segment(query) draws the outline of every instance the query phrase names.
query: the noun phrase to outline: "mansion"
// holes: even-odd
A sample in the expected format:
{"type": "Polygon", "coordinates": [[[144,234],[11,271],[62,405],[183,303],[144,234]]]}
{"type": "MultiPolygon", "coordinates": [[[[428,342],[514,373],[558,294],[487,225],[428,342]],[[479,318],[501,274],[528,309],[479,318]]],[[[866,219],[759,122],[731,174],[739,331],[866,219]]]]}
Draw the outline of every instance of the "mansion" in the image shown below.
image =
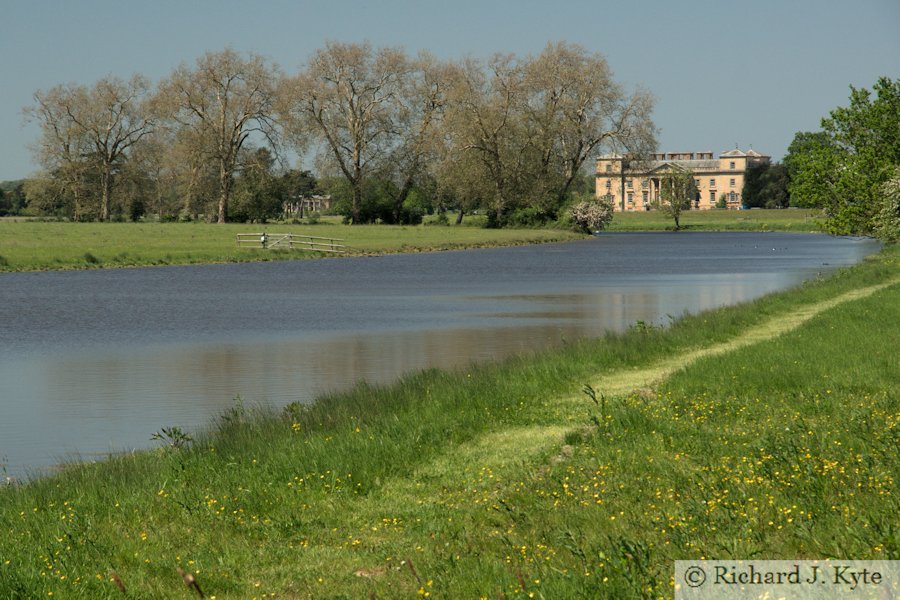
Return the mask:
{"type": "Polygon", "coordinates": [[[596,197],[611,199],[615,211],[649,211],[659,196],[660,177],[673,165],[688,169],[693,173],[698,194],[690,208],[704,210],[724,206],[730,209],[739,209],[742,204],[742,194],[746,172],[749,167],[769,162],[770,158],[751,149],[746,152],[737,149],[725,152],[714,158],[712,152],[676,152],[652,154],[649,159],[630,161],[628,157],[616,154],[604,155],[597,159],[596,184],[596,197]]]}

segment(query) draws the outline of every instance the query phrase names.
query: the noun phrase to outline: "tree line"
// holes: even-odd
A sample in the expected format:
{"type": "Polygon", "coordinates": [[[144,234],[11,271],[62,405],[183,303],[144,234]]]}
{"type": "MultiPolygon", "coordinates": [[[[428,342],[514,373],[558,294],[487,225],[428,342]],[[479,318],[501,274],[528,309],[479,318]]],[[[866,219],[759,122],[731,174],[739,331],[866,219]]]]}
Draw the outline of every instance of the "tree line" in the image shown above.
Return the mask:
{"type": "Polygon", "coordinates": [[[881,77],[870,90],[852,87],[848,106],[836,108],[821,120],[821,129],[813,132],[800,131],[796,133],[781,164],[766,164],[753,167],[747,171],[743,195],[746,205],[773,208],[793,206],[823,209],[823,224],[827,232],[840,235],[875,235],[887,240],[900,239],[900,80],[881,77]]]}
{"type": "Polygon", "coordinates": [[[484,209],[492,226],[555,220],[579,193],[594,195],[589,160],[601,150],[643,154],[655,149],[652,96],[640,90],[628,94],[615,80],[604,57],[568,42],[551,43],[537,56],[498,54],[485,59],[439,60],[425,51],[413,56],[398,48],[331,42],[314,52],[296,74],[287,74],[262,56],[227,50],[206,53],[192,64],[183,64],[154,85],[139,73],[127,80],[109,76],[91,85],[64,84],[36,92],[24,115],[39,126],[40,136],[33,148],[43,173],[24,182],[24,195],[30,211],[78,220],[136,219],[153,215],[160,219],[262,220],[280,215],[282,202],[315,193],[329,193],[348,222],[415,222],[425,211],[484,209]],[[287,168],[284,157],[291,152],[312,162],[314,172],[287,168]]]}
{"type": "Polygon", "coordinates": [[[897,194],[900,183],[900,80],[881,77],[874,85],[872,90],[852,87],[848,106],[836,108],[821,120],[821,130],[813,132],[798,132],[789,147],[785,160],[792,204],[820,208],[825,212],[825,229],[834,234],[877,235],[885,239],[900,240],[900,199],[897,194]]]}

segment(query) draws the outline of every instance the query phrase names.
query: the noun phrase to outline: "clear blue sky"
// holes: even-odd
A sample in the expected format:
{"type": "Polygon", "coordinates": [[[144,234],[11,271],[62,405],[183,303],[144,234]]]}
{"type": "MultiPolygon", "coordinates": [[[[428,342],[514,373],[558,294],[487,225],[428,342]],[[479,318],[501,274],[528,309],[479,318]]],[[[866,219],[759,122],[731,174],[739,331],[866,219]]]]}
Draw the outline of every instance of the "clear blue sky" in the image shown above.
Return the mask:
{"type": "Polygon", "coordinates": [[[0,181],[25,177],[37,169],[28,147],[37,137],[36,126],[23,124],[21,112],[36,91],[70,81],[89,85],[109,74],[126,78],[137,71],[157,82],[181,62],[192,62],[205,51],[231,48],[263,54],[291,74],[327,40],[401,46],[411,53],[424,48],[443,58],[484,57],[497,51],[536,55],[550,41],[567,40],[606,55],[618,80],[630,88],[640,84],[658,98],[653,120],[661,130],[660,150],[721,150],[750,147],[780,160],[796,131],[815,130],[830,110],[847,102],[849,85],[870,88],[879,76],[900,77],[900,0],[750,0],[610,1],[458,0],[280,1],[185,0],[0,0],[0,181]]]}

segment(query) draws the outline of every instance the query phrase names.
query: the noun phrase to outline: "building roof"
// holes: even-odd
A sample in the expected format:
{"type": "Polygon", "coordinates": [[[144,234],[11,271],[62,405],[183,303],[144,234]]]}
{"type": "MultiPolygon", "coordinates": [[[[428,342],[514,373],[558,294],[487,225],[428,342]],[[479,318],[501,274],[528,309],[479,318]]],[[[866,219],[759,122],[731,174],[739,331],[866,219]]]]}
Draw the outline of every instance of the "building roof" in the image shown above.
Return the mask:
{"type": "MultiPolygon", "coordinates": [[[[736,148],[719,154],[719,158],[749,157],[750,158],[770,158],[770,156],[762,154],[750,148],[746,152],[736,148]]],[[[666,161],[648,161],[660,163],[665,162],[686,163],[713,162],[718,159],[694,159],[690,160],[684,159],[673,159],[671,158],[666,161]]],[[[597,160],[620,160],[626,157],[622,154],[616,153],[608,153],[597,156],[597,160]]],[[[666,153],[652,153],[655,155],[666,155],[705,154],[712,154],[712,152],[668,152],[666,153]]]]}
{"type": "Polygon", "coordinates": [[[720,157],[724,158],[729,157],[727,158],[735,157],[768,158],[768,156],[763,154],[759,153],[751,148],[745,152],[739,149],[738,147],[733,150],[727,151],[720,154],[720,157]]]}
{"type": "Polygon", "coordinates": [[[692,171],[709,170],[719,170],[720,167],[718,159],[698,159],[693,160],[677,160],[655,161],[648,161],[646,164],[646,170],[650,172],[664,170],[672,166],[676,166],[686,168],[692,171]]]}

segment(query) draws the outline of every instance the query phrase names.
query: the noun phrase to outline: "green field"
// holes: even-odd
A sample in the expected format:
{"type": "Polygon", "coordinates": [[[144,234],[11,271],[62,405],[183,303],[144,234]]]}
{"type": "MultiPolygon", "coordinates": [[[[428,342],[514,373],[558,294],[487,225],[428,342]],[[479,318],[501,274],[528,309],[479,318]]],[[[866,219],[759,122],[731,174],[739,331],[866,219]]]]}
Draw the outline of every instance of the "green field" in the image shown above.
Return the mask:
{"type": "Polygon", "coordinates": [[[262,231],[341,239],[351,254],[364,254],[421,251],[571,240],[582,236],[559,230],[489,230],[476,227],[402,226],[375,225],[347,226],[332,222],[322,222],[315,225],[271,224],[266,225],[250,224],[159,223],[68,223],[0,220],[0,270],[33,270],[239,262],[309,258],[318,254],[300,251],[238,248],[235,234],[262,231]]]}
{"type": "Polygon", "coordinates": [[[898,444],[900,440],[898,333],[900,318],[900,248],[893,246],[855,268],[748,304],[686,317],[664,329],[638,324],[628,333],[572,342],[560,350],[452,372],[426,371],[385,387],[360,386],[307,407],[293,406],[274,414],[238,403],[206,433],[194,433],[192,442],[169,429],[167,446],[90,465],[72,466],[56,476],[0,489],[0,589],[12,598],[196,598],[177,571],[189,573],[209,598],[614,598],[672,597],[674,560],[694,558],[798,558],[900,559],[898,444]]]}
{"type": "MultiPolygon", "coordinates": [[[[690,231],[782,231],[813,232],[820,231],[817,223],[821,218],[820,211],[809,209],[753,209],[740,211],[726,210],[688,211],[681,213],[681,228],[690,231]]],[[[656,210],[649,212],[634,212],[616,213],[609,231],[645,231],[674,229],[673,219],[656,210]]]]}
{"type": "MultiPolygon", "coordinates": [[[[235,234],[263,231],[343,239],[353,255],[440,250],[535,243],[577,239],[583,236],[561,229],[485,229],[479,226],[484,217],[468,217],[464,226],[399,226],[377,225],[347,226],[332,217],[317,224],[220,225],[200,223],[69,223],[0,218],[0,271],[19,271],[261,261],[312,257],[313,253],[298,251],[238,249],[235,234]]],[[[684,229],[690,230],[816,231],[814,214],[805,210],[753,210],[749,211],[692,211],[683,216],[684,229]]],[[[610,231],[664,230],[672,227],[672,221],[657,213],[625,213],[616,215],[610,231]]]]}

